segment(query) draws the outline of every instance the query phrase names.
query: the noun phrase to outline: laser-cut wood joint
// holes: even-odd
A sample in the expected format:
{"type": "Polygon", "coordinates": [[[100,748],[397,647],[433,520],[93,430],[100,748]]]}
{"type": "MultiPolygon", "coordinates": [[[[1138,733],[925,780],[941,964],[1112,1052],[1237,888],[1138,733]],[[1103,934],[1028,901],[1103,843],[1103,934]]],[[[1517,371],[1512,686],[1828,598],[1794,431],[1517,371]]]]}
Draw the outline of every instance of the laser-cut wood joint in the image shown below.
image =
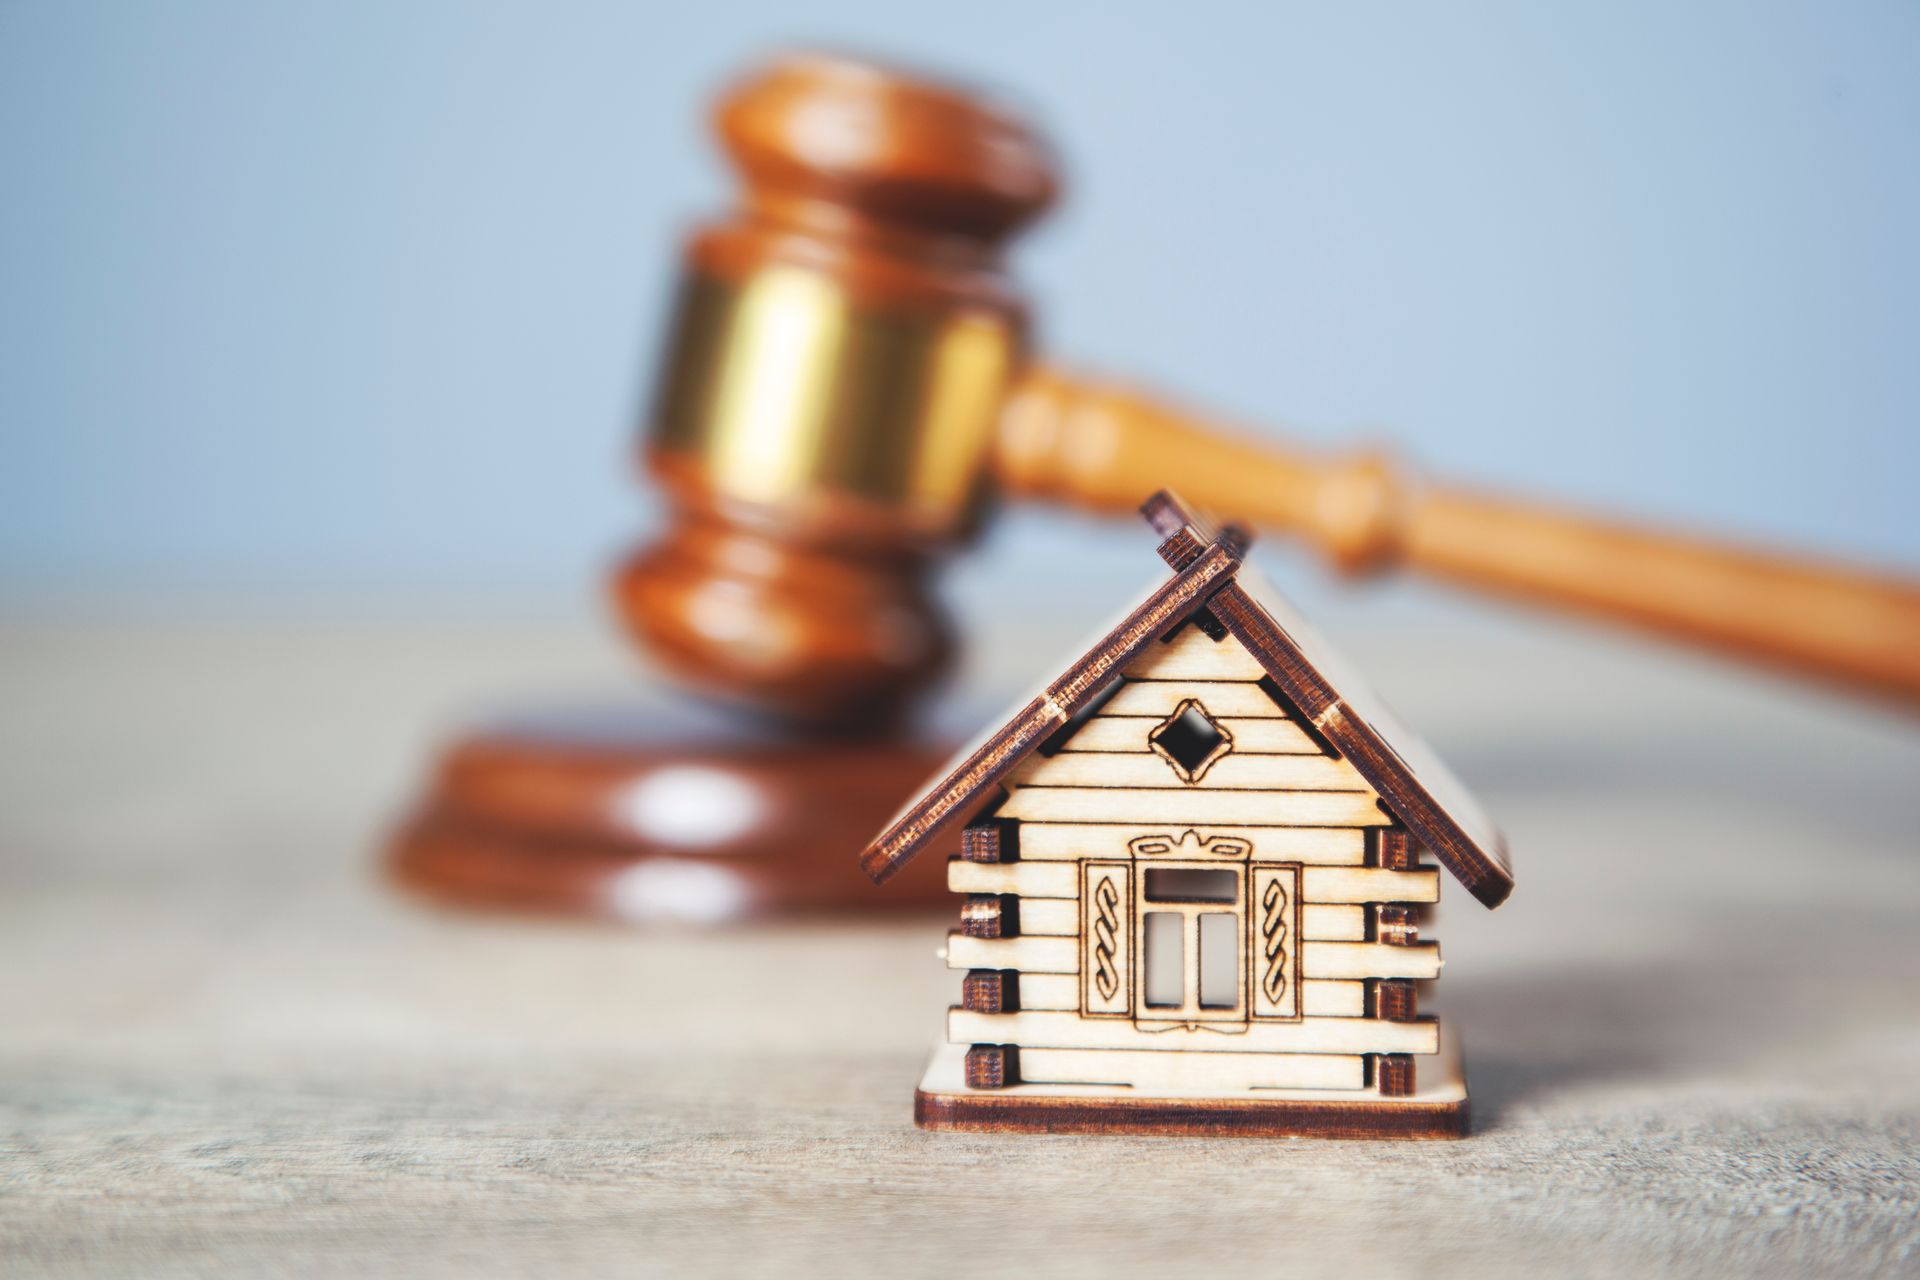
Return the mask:
{"type": "Polygon", "coordinates": [[[964,1061],[964,1078],[968,1088],[987,1090],[1000,1089],[1015,1084],[1018,1079],[1018,1047],[1004,1045],[974,1044],[966,1050],[964,1061]]]}
{"type": "Polygon", "coordinates": [[[994,863],[1008,860],[1012,855],[1012,841],[1007,841],[1003,850],[1003,832],[1000,824],[988,822],[969,826],[963,833],[960,848],[960,857],[970,862],[994,863]]]}
{"type": "Polygon", "coordinates": [[[1403,979],[1381,979],[1372,981],[1372,1016],[1383,1020],[1401,1022],[1413,1021],[1417,1016],[1417,989],[1414,982],[1403,979]]]}
{"type": "Polygon", "coordinates": [[[1416,1069],[1413,1057],[1406,1054],[1385,1054],[1375,1057],[1374,1070],[1377,1090],[1382,1097],[1410,1097],[1416,1092],[1416,1069]]]}
{"type": "Polygon", "coordinates": [[[1503,839],[1429,751],[1398,725],[1295,613],[1245,566],[1245,533],[1206,528],[1164,493],[1144,507],[1173,576],[975,749],[953,763],[866,851],[861,864],[878,881],[959,827],[960,856],[948,862],[949,888],[968,895],[946,956],[965,975],[962,999],[915,1098],[923,1127],[1440,1138],[1466,1132],[1468,1101],[1454,1041],[1438,1019],[1419,1014],[1416,983],[1438,978],[1440,951],[1419,925],[1439,891],[1438,872],[1421,864],[1424,848],[1481,903],[1497,907],[1514,884],[1503,839]]]}
{"type": "Polygon", "coordinates": [[[1406,830],[1399,828],[1386,828],[1374,833],[1377,865],[1390,870],[1413,870],[1418,864],[1418,849],[1406,830]]]}
{"type": "Polygon", "coordinates": [[[1007,1012],[1017,1012],[1019,1008],[1019,975],[1012,971],[988,970],[971,970],[965,975],[962,985],[962,1007],[973,1012],[993,1014],[1007,1012]]]}
{"type": "Polygon", "coordinates": [[[1374,907],[1374,940],[1388,945],[1405,946],[1416,945],[1419,937],[1418,909],[1412,906],[1397,904],[1381,904],[1374,907]]]}
{"type": "Polygon", "coordinates": [[[969,936],[988,938],[1008,938],[1020,936],[1018,900],[1015,895],[972,895],[963,906],[961,913],[962,931],[969,936]]]}

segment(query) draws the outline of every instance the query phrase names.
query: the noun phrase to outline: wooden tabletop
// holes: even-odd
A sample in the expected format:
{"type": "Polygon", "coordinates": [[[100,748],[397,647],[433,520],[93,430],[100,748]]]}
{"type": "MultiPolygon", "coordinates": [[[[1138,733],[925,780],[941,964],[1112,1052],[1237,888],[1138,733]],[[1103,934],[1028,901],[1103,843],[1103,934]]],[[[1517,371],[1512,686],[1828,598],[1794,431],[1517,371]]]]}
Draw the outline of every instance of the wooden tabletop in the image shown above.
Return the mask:
{"type": "MultiPolygon", "coordinates": [[[[8,1274],[952,1273],[964,1270],[1205,1275],[1867,1274],[1920,1270],[1920,736],[1911,720],[1633,647],[1486,618],[1421,626],[1356,614],[1322,621],[1483,797],[1511,837],[1520,887],[1497,913],[1450,891],[1437,929],[1449,967],[1434,1002],[1458,1021],[1467,1052],[1477,1133],[1457,1145],[975,1136],[916,1132],[909,1097],[955,984],[934,958],[946,920],[821,924],[701,934],[453,915],[396,897],[378,881],[373,850],[456,713],[502,695],[635,696],[626,658],[589,626],[488,623],[3,625],[0,634],[0,1248],[8,1274]]],[[[1002,635],[976,675],[981,687],[1023,684],[1040,649],[1002,635]]]]}

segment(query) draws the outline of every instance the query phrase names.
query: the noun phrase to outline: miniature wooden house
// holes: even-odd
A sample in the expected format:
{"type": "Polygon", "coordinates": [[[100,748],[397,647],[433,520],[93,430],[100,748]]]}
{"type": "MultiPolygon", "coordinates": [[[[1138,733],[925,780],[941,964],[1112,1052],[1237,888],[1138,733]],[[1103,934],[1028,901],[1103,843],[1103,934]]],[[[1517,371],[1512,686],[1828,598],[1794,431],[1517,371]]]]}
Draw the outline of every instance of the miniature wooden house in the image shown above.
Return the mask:
{"type": "Polygon", "coordinates": [[[1143,507],[1173,575],[1097,644],[905,810],[863,855],[877,881],[963,822],[960,856],[950,862],[950,887],[968,896],[946,959],[965,973],[962,998],[916,1098],[916,1119],[927,1127],[1213,1131],[1340,1136],[1454,1136],[1465,1132],[1468,1100],[1455,1046],[1439,1021],[1418,1011],[1418,984],[1439,976],[1438,944],[1418,936],[1423,907],[1438,900],[1439,874],[1422,860],[1423,847],[1487,907],[1501,903],[1514,883],[1503,843],[1468,795],[1243,563],[1246,535],[1231,526],[1215,535],[1164,493],[1143,507]]]}

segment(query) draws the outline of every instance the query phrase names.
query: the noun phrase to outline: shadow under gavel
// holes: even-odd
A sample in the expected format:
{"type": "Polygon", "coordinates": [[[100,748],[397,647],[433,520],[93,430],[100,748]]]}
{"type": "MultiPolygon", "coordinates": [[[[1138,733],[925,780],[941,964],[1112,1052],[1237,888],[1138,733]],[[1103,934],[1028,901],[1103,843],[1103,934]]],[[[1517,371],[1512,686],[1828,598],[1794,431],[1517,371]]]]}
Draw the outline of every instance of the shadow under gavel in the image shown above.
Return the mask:
{"type": "Polygon", "coordinates": [[[1387,456],[1318,457],[1232,431],[1148,397],[1028,361],[1027,301],[1004,270],[1004,246],[1053,201],[1058,181],[1047,143],[1020,117],[966,92],[846,58],[794,55],[738,83],[717,105],[717,128],[744,183],[740,207],[694,232],[645,460],[672,504],[669,531],[625,564],[614,587],[627,626],[679,679],[723,699],[819,728],[884,725],[936,680],[953,655],[953,629],[928,588],[936,560],[972,535],[991,497],[1043,498],[1098,512],[1130,513],[1146,493],[1170,487],[1206,508],[1309,543],[1345,574],[1414,571],[1513,600],[1623,625],[1744,660],[1920,705],[1920,587],[1908,580],[1722,545],[1411,479],[1387,456]]]}

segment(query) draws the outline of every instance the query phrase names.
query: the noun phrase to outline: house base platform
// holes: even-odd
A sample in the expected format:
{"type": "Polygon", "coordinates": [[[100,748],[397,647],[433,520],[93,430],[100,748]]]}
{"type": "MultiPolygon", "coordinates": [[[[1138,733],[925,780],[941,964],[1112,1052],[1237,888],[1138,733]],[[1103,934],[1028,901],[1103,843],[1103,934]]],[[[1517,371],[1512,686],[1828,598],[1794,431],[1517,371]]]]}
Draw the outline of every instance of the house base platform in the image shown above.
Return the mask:
{"type": "Polygon", "coordinates": [[[996,1089],[972,1089],[964,1083],[964,1045],[940,1043],[915,1094],[915,1123],[926,1129],[1071,1133],[1130,1133],[1192,1136],[1225,1135],[1351,1139],[1443,1139],[1465,1137],[1469,1127],[1469,1099],[1456,1038],[1442,1022],[1439,1053],[1417,1059],[1418,1091],[1405,1097],[1382,1097],[1371,1092],[1293,1089],[1170,1096],[1163,1094],[1144,1095],[1125,1086],[1065,1084],[1018,1084],[996,1089]]]}

